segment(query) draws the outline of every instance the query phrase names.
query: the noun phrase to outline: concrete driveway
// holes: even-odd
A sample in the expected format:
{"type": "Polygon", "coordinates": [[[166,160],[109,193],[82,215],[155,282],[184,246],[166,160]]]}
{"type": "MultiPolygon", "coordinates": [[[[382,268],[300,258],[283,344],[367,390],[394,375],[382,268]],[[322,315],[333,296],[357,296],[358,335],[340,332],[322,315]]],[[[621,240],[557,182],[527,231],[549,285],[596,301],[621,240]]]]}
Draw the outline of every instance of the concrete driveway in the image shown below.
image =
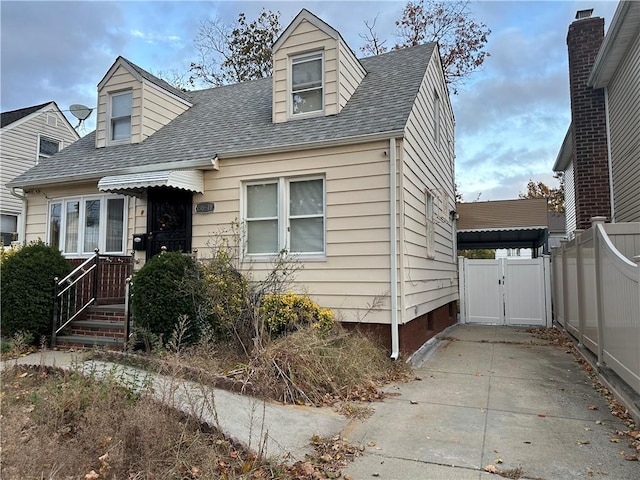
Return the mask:
{"type": "Polygon", "coordinates": [[[572,479],[577,478],[640,479],[640,462],[625,460],[623,453],[632,454],[629,437],[616,435],[615,430],[629,430],[624,424],[609,412],[607,402],[593,387],[587,374],[566,349],[537,338],[522,328],[467,325],[459,325],[446,333],[447,339],[429,353],[415,372],[420,380],[388,387],[386,391],[395,395],[374,406],[376,413],[369,419],[352,421],[342,432],[344,438],[367,445],[365,454],[344,470],[353,479],[458,479],[503,478],[484,471],[491,464],[508,478],[572,479]]]}

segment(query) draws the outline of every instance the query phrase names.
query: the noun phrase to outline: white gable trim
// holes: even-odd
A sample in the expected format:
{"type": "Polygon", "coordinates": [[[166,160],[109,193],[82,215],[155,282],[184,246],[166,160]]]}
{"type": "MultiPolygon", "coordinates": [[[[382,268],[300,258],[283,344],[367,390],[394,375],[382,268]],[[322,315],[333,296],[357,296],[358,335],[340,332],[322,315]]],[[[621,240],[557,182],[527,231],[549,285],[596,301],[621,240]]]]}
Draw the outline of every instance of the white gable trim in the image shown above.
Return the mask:
{"type": "Polygon", "coordinates": [[[64,121],[64,125],[70,133],[75,136],[76,140],[80,138],[80,136],[70,123],[66,117],[57,106],[55,102],[52,101],[44,106],[40,109],[2,128],[0,132],[5,132],[17,127],[43,114],[51,112],[55,114],[64,121]]]}
{"type": "Polygon", "coordinates": [[[288,38],[297,27],[305,20],[307,21],[332,38],[336,40],[340,38],[339,32],[317,17],[307,10],[303,8],[298,15],[294,19],[275,42],[272,48],[272,52],[276,52],[288,38]]]}

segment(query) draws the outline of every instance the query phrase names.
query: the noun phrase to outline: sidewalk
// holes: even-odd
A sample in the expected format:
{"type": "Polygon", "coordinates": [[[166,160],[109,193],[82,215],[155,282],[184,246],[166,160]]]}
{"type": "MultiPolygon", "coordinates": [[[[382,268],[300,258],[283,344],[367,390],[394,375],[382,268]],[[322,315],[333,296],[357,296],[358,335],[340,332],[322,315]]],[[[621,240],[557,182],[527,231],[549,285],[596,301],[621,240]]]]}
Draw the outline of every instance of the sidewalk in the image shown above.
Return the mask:
{"type": "Polygon", "coordinates": [[[547,479],[604,478],[620,480],[640,478],[640,462],[624,460],[620,452],[633,453],[628,447],[628,437],[620,437],[620,443],[613,443],[615,429],[628,429],[609,412],[605,399],[596,392],[586,374],[565,349],[550,345],[519,328],[485,326],[459,325],[446,333],[451,340],[442,341],[414,372],[422,380],[390,387],[385,390],[396,395],[375,406],[375,415],[364,421],[354,421],[341,433],[350,440],[368,445],[366,453],[343,471],[354,479],[460,479],[503,478],[483,471],[487,465],[493,465],[502,472],[512,472],[511,478],[547,479]]]}
{"type": "Polygon", "coordinates": [[[596,392],[584,371],[565,350],[534,337],[522,328],[458,325],[446,333],[448,339],[434,343],[414,373],[420,380],[388,386],[385,390],[390,394],[384,401],[371,404],[375,411],[369,419],[350,421],[329,408],[285,406],[164,376],[149,377],[144,371],[97,361],[82,362],[78,353],[48,351],[21,358],[16,362],[35,365],[76,366],[95,372],[113,372],[114,367],[138,382],[153,381],[155,397],[188,413],[199,415],[227,435],[257,451],[262,447],[267,456],[296,461],[311,453],[310,440],[313,435],[330,436],[339,433],[351,442],[366,445],[365,453],[342,471],[353,480],[379,479],[412,480],[484,479],[492,476],[483,469],[489,464],[513,478],[547,479],[599,478],[621,480],[640,478],[640,462],[624,460],[620,452],[630,453],[628,437],[620,437],[619,443],[612,442],[615,431],[628,429],[618,419],[610,414],[605,399],[596,392]]]}

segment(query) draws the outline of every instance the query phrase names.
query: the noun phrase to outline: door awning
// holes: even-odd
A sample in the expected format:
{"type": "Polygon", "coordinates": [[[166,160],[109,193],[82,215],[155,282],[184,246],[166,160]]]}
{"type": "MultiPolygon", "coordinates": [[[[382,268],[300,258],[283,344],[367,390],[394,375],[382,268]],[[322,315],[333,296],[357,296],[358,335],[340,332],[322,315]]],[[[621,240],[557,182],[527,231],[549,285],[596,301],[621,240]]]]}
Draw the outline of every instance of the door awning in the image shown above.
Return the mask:
{"type": "Polygon", "coordinates": [[[169,170],[165,171],[160,171],[102,177],[97,184],[100,191],[117,193],[134,196],[140,196],[147,188],[154,187],[167,187],[185,190],[200,193],[204,193],[204,183],[203,172],[199,170],[169,170]]]}

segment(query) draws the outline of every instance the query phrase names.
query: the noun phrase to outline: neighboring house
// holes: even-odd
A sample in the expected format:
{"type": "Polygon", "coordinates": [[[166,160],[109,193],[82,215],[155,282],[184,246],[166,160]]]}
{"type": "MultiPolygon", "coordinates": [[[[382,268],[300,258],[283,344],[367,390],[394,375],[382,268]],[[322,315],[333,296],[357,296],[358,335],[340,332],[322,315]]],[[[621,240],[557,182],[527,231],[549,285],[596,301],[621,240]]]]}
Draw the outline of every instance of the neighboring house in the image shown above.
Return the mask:
{"type": "Polygon", "coordinates": [[[13,195],[6,184],[15,177],[50,157],[67,146],[79,139],[79,135],[59,109],[55,102],[49,102],[43,104],[1,113],[0,144],[0,170],[1,174],[0,209],[1,218],[0,222],[1,240],[4,245],[8,245],[14,240],[24,240],[19,234],[22,225],[23,203],[21,199],[13,195]]]}
{"type": "Polygon", "coordinates": [[[565,174],[566,233],[571,237],[576,229],[588,229],[591,225],[591,217],[602,216],[612,222],[629,222],[640,221],[640,196],[637,191],[640,180],[640,91],[639,87],[640,69],[640,2],[622,1],[618,6],[606,37],[604,37],[604,19],[591,16],[591,10],[579,11],[574,22],[570,25],[567,40],[569,56],[569,70],[571,97],[571,123],[553,169],[565,174]]]}
{"type": "Polygon", "coordinates": [[[562,240],[566,239],[566,217],[564,212],[557,212],[553,211],[547,213],[548,237],[548,246],[549,250],[556,247],[559,247],[562,240]]]}
{"type": "MultiPolygon", "coordinates": [[[[523,255],[531,258],[533,251],[533,256],[537,257],[539,253],[548,253],[547,200],[540,198],[520,199],[461,203],[457,203],[457,213],[459,217],[457,224],[457,246],[458,250],[481,249],[498,249],[525,254],[522,250],[528,250],[528,255],[523,255]]],[[[496,258],[521,255],[499,255],[496,251],[496,258]]]]}
{"type": "Polygon", "coordinates": [[[338,32],[305,9],[301,11],[273,46],[274,77],[192,92],[178,91],[120,56],[98,85],[97,129],[47,163],[41,163],[11,183],[26,190],[28,241],[43,237],[70,258],[86,257],[96,248],[114,255],[132,252],[134,233],[139,240],[135,255],[140,265],[164,246],[171,250],[198,251],[198,258],[206,257],[211,237],[239,220],[243,228],[243,265],[259,276],[284,249],[304,266],[297,276],[296,290],[308,292],[320,305],[336,310],[345,325],[358,326],[378,334],[396,355],[415,351],[424,341],[455,321],[458,296],[454,219],[454,120],[436,44],[431,43],[358,60],[338,32]]]}

